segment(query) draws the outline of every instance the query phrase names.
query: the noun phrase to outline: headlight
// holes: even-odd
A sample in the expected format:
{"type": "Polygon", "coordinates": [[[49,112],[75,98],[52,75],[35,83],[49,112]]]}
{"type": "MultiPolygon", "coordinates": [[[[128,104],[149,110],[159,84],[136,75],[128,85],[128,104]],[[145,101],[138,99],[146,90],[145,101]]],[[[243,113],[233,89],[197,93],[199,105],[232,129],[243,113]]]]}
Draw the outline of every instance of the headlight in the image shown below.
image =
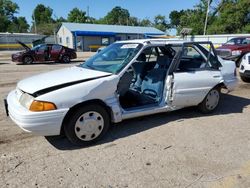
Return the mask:
{"type": "Polygon", "coordinates": [[[50,102],[44,101],[40,101],[34,100],[34,97],[26,93],[24,93],[20,96],[19,100],[20,104],[31,111],[36,112],[44,111],[48,111],[57,109],[56,105],[50,102]]]}
{"type": "Polygon", "coordinates": [[[240,50],[236,50],[232,51],[232,53],[233,56],[240,55],[241,55],[242,51],[240,50]]]}
{"type": "Polygon", "coordinates": [[[29,108],[30,111],[38,112],[39,111],[48,111],[57,109],[55,104],[54,104],[50,102],[42,101],[38,101],[34,100],[31,104],[29,108]]]}
{"type": "Polygon", "coordinates": [[[29,109],[30,106],[33,101],[34,97],[33,97],[30,95],[26,93],[22,93],[19,99],[20,104],[26,108],[29,109]]]}

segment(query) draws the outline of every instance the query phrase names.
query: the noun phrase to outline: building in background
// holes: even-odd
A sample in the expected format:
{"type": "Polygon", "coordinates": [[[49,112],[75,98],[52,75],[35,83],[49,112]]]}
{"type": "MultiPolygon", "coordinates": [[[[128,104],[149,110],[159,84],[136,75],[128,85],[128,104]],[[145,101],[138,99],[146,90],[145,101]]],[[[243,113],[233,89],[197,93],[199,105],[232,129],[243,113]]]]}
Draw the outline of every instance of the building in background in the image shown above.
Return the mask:
{"type": "Polygon", "coordinates": [[[70,23],[63,23],[60,27],[57,32],[57,39],[59,44],[72,48],[74,48],[80,51],[96,51],[99,47],[108,45],[116,41],[123,40],[138,39],[147,38],[147,36],[158,35],[164,35],[165,33],[153,27],[146,27],[128,26],[112,25],[92,24],[70,23]]]}

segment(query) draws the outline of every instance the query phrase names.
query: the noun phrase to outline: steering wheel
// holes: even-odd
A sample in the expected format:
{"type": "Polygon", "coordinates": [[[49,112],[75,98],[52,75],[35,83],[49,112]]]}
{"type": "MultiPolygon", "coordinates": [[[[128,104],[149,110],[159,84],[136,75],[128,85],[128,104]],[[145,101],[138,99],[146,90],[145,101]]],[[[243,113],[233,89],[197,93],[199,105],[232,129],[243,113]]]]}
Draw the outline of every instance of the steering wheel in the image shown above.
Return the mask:
{"type": "Polygon", "coordinates": [[[143,92],[145,94],[151,96],[151,97],[156,98],[158,95],[156,91],[151,89],[144,89],[143,92]]]}

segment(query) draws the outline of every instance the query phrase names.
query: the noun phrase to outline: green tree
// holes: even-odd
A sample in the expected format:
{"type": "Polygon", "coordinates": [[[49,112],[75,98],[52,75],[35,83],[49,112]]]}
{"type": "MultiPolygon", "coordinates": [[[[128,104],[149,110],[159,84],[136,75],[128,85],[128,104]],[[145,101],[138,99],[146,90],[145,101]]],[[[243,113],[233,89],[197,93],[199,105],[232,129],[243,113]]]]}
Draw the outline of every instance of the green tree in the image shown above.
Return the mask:
{"type": "Polygon", "coordinates": [[[164,32],[168,29],[169,29],[169,25],[166,20],[166,17],[162,15],[158,14],[160,15],[155,16],[154,21],[154,27],[155,27],[160,30],[164,32]]]}
{"type": "Polygon", "coordinates": [[[68,15],[68,21],[70,22],[81,23],[85,23],[87,20],[86,12],[81,10],[77,8],[75,8],[71,10],[68,15]]]}
{"type": "Polygon", "coordinates": [[[139,26],[139,19],[136,17],[129,17],[129,20],[128,25],[133,26],[139,26]]]}
{"type": "Polygon", "coordinates": [[[208,27],[208,33],[213,34],[234,33],[250,32],[249,31],[249,26],[248,15],[250,11],[250,1],[248,0],[225,0],[221,2],[219,6],[220,8],[217,12],[217,14],[213,21],[208,27]]]}
{"type": "Polygon", "coordinates": [[[32,18],[33,20],[33,24],[31,30],[32,32],[36,32],[41,34],[50,35],[54,33],[55,29],[56,28],[58,24],[56,22],[52,17],[53,13],[53,9],[42,4],[38,4],[35,8],[33,12],[32,18]]]}
{"type": "Polygon", "coordinates": [[[19,10],[19,8],[17,4],[12,2],[11,0],[0,0],[0,32],[4,32],[8,31],[8,27],[14,19],[15,18],[14,14],[19,10]]]}
{"type": "Polygon", "coordinates": [[[52,23],[55,21],[52,18],[53,11],[54,10],[49,7],[44,7],[46,6],[42,4],[38,4],[34,10],[33,13],[32,18],[34,22],[36,22],[37,25],[42,24],[48,23],[52,23]]]}
{"type": "Polygon", "coordinates": [[[183,15],[185,11],[184,10],[178,11],[174,10],[176,11],[172,11],[169,16],[170,20],[170,24],[172,28],[178,28],[180,25],[180,21],[182,20],[180,20],[182,15],[183,15]]]}
{"type": "Polygon", "coordinates": [[[153,23],[147,18],[145,18],[141,20],[139,24],[141,26],[145,27],[149,27],[153,26],[153,23]]]}
{"type": "Polygon", "coordinates": [[[13,18],[13,21],[9,24],[8,29],[9,32],[18,32],[23,33],[27,32],[29,28],[29,24],[27,22],[25,17],[18,17],[16,18],[17,17],[13,18]]]}
{"type": "Polygon", "coordinates": [[[115,25],[128,25],[130,16],[129,11],[126,9],[124,9],[118,6],[115,7],[109,12],[108,13],[104,18],[100,20],[103,23],[115,25]]]}

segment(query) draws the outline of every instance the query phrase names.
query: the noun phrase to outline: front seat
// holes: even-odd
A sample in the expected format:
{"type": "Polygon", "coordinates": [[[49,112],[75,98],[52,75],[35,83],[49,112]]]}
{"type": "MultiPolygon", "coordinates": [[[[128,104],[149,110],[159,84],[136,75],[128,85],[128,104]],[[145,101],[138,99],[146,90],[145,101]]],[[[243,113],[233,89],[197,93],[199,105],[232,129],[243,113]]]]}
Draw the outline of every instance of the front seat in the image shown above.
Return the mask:
{"type": "Polygon", "coordinates": [[[161,98],[163,90],[164,82],[166,74],[166,70],[165,69],[157,68],[159,69],[154,69],[149,72],[145,77],[142,82],[141,87],[141,91],[144,95],[145,94],[150,97],[155,99],[158,103],[161,98]]]}
{"type": "Polygon", "coordinates": [[[135,72],[135,77],[136,75],[135,79],[134,88],[136,88],[140,87],[142,80],[145,75],[145,69],[146,61],[146,57],[145,53],[141,53],[137,58],[135,63],[132,64],[132,66],[135,72]]]}
{"type": "Polygon", "coordinates": [[[155,68],[166,69],[168,69],[170,65],[171,61],[169,57],[165,55],[163,56],[158,56],[157,59],[155,68]]]}

